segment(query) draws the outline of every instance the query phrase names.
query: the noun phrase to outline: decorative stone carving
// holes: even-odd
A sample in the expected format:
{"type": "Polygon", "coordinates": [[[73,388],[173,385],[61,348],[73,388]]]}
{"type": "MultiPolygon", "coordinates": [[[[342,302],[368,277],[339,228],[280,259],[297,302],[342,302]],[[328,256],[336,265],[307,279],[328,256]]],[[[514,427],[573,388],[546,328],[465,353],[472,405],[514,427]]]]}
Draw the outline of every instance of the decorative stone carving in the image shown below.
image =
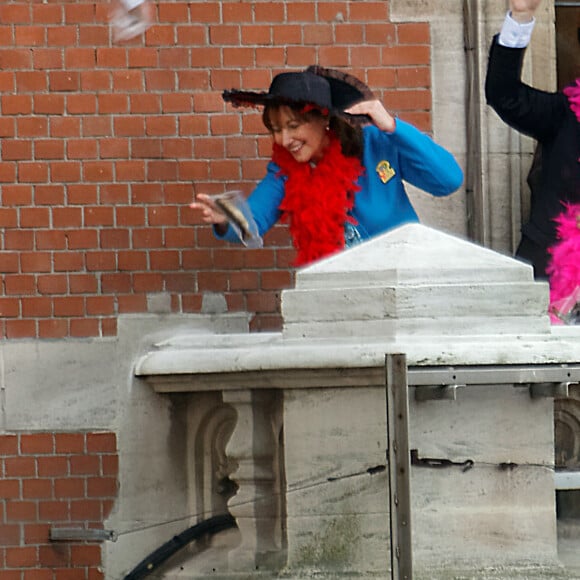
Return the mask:
{"type": "Polygon", "coordinates": [[[238,487],[238,491],[228,502],[229,511],[236,518],[241,536],[241,543],[228,556],[230,571],[256,570],[265,565],[270,570],[283,564],[284,544],[281,515],[284,510],[282,488],[283,475],[280,458],[280,435],[281,425],[280,392],[249,390],[224,391],[223,399],[235,409],[237,420],[230,440],[226,447],[227,457],[234,469],[228,476],[238,487]]]}

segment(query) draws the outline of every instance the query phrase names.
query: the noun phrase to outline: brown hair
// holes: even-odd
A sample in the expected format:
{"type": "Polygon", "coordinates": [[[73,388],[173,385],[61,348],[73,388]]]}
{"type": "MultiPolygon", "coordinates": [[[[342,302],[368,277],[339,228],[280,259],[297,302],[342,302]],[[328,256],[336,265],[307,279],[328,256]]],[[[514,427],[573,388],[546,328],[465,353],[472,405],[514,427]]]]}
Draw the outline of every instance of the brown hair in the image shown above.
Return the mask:
{"type": "Polygon", "coordinates": [[[354,125],[350,123],[344,118],[333,115],[330,116],[318,108],[314,107],[305,109],[304,104],[299,104],[289,103],[285,105],[278,103],[265,106],[262,115],[262,120],[265,127],[273,133],[272,114],[278,111],[281,106],[286,106],[290,109],[297,120],[304,123],[311,122],[317,119],[328,118],[328,125],[330,129],[334,131],[341,144],[341,149],[343,154],[348,157],[356,157],[362,160],[363,146],[362,128],[358,125],[354,125]]]}

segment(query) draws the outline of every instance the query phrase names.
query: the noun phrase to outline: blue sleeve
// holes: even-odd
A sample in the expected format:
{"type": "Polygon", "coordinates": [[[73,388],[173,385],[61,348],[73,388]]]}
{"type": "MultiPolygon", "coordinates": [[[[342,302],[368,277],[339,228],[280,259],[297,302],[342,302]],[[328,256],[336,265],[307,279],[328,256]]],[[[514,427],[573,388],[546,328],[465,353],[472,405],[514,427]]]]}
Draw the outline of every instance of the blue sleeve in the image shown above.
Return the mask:
{"type": "Polygon", "coordinates": [[[393,141],[398,150],[398,159],[403,180],[435,196],[446,196],[457,190],[463,182],[463,172],[452,154],[436,143],[433,139],[410,124],[397,118],[395,132],[388,134],[382,133],[393,141]]]}
{"type": "MultiPolygon", "coordinates": [[[[278,175],[279,169],[277,165],[269,161],[267,168],[267,174],[258,184],[248,198],[248,203],[258,229],[260,236],[262,236],[272,228],[279,219],[281,214],[279,206],[284,196],[284,180],[278,175]]],[[[232,228],[229,226],[225,234],[221,236],[214,230],[216,237],[231,242],[241,242],[232,228]]]]}

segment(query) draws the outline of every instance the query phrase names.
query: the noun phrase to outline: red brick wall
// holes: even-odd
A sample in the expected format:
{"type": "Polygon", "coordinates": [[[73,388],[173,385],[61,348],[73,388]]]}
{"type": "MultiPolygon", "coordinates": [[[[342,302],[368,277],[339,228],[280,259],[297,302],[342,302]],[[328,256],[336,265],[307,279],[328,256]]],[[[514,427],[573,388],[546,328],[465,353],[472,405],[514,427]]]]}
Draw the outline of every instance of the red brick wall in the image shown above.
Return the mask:
{"type": "Polygon", "coordinates": [[[230,309],[255,312],[252,330],[279,329],[279,293],[292,283],[292,250],[285,227],[276,227],[266,238],[266,249],[247,251],[217,243],[206,226],[200,225],[188,207],[194,192],[217,192],[236,187],[248,192],[263,173],[271,144],[256,112],[241,113],[223,105],[220,91],[231,87],[266,88],[273,74],[286,68],[302,68],[313,63],[350,70],[367,82],[394,112],[425,130],[430,130],[430,43],[428,23],[389,23],[389,1],[174,2],[155,1],[157,24],[144,37],[123,46],[112,45],[106,19],[107,3],[81,0],[2,0],[0,7],[0,190],[0,336],[4,338],[59,338],[115,335],[118,314],[147,312],[149,294],[168,292],[173,312],[198,312],[204,292],[224,292],[230,309]]]}
{"type": "Polygon", "coordinates": [[[117,495],[118,458],[116,448],[116,436],[112,433],[23,433],[0,435],[0,579],[5,580],[98,580],[104,577],[101,571],[101,543],[52,541],[48,539],[50,527],[103,528],[103,522],[109,514],[117,495]]]}

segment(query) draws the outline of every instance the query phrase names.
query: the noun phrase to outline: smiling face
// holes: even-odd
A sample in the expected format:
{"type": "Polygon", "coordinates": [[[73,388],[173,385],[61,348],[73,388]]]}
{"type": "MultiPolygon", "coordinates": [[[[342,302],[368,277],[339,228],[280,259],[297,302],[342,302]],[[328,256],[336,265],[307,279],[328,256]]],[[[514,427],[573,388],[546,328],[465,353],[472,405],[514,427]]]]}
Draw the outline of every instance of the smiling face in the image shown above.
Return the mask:
{"type": "Polygon", "coordinates": [[[325,149],[329,143],[329,138],[327,129],[328,119],[322,115],[310,114],[301,115],[286,105],[268,110],[265,122],[273,137],[275,143],[283,147],[299,162],[317,162],[322,158],[325,149]]]}

